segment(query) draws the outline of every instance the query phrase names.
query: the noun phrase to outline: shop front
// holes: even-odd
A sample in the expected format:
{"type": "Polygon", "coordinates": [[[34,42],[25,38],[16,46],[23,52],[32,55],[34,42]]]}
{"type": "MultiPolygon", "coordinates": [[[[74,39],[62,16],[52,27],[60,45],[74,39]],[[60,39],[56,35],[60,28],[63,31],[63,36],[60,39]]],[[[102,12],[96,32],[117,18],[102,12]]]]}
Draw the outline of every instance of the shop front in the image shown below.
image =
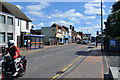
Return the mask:
{"type": "Polygon", "coordinates": [[[56,43],[56,37],[49,37],[50,46],[51,45],[55,45],[56,43]]]}
{"type": "Polygon", "coordinates": [[[68,44],[69,42],[69,36],[64,36],[63,44],[64,42],[64,44],[68,44]]]}
{"type": "Polygon", "coordinates": [[[59,44],[63,44],[64,39],[62,35],[63,34],[57,34],[56,37],[56,43],[59,44]]]}

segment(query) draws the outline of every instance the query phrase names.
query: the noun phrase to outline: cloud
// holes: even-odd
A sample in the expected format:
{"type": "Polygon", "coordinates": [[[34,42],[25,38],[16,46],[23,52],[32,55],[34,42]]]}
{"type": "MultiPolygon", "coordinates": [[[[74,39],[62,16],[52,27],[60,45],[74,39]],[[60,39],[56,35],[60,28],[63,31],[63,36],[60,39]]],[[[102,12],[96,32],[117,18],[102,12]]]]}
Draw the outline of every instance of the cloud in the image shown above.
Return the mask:
{"type": "MultiPolygon", "coordinates": [[[[38,2],[42,1],[51,2],[89,2],[87,1],[92,2],[90,1],[95,2],[95,1],[99,2],[102,0],[5,0],[5,1],[10,2],[38,2]]],[[[115,2],[117,0],[103,0],[105,2],[115,2]]]]}
{"type": "Polygon", "coordinates": [[[30,20],[34,21],[37,19],[33,18],[30,20]]]}
{"type": "Polygon", "coordinates": [[[60,10],[55,10],[57,12],[60,10]]]}
{"type": "MultiPolygon", "coordinates": [[[[95,15],[93,14],[97,15],[95,14],[101,14],[101,7],[100,9],[101,5],[100,3],[94,3],[88,2],[90,3],[86,3],[84,6],[85,10],[84,13],[90,15],[95,15]]],[[[103,14],[105,14],[105,10],[103,9],[103,14]]],[[[104,5],[103,5],[103,8],[107,7],[104,5]]]]}
{"type": "Polygon", "coordinates": [[[44,25],[44,23],[39,23],[41,24],[37,24],[36,27],[43,27],[44,25]]]}
{"type": "Polygon", "coordinates": [[[29,15],[30,14],[40,17],[43,17],[44,15],[45,14],[41,11],[42,12],[38,11],[29,11],[29,15]]]}
{"type": "Polygon", "coordinates": [[[107,19],[103,19],[103,23],[108,21],[107,20],[107,19]]]}
{"type": "Polygon", "coordinates": [[[71,21],[77,21],[79,17],[80,18],[83,18],[83,15],[81,13],[75,12],[75,9],[70,9],[72,10],[69,10],[65,12],[61,12],[51,15],[53,18],[60,18],[65,19],[66,18],[70,20],[71,21]]]}
{"type": "Polygon", "coordinates": [[[54,22],[50,22],[50,26],[55,23],[62,26],[65,25],[63,26],[70,27],[68,26],[73,25],[75,24],[71,22],[61,21],[52,21],[54,22]]]}
{"type": "Polygon", "coordinates": [[[46,2],[42,2],[44,1],[40,2],[40,4],[36,5],[30,5],[25,7],[28,9],[34,11],[41,11],[42,9],[47,7],[48,6],[50,5],[46,2]]]}
{"type": "Polygon", "coordinates": [[[95,19],[97,17],[93,16],[86,16],[87,19],[95,19]]]}
{"type": "Polygon", "coordinates": [[[15,5],[21,10],[23,7],[24,6],[19,5],[15,5]]]}
{"type": "Polygon", "coordinates": [[[41,1],[38,5],[30,5],[26,6],[26,8],[28,12],[28,14],[30,14],[40,17],[49,17],[47,16],[46,16],[42,10],[44,8],[48,7],[50,5],[46,2],[41,1]]]}
{"type": "Polygon", "coordinates": [[[86,20],[89,19],[95,19],[97,17],[93,16],[85,16],[78,12],[77,13],[75,9],[71,9],[65,12],[60,11],[56,13],[51,15],[52,18],[61,19],[67,19],[71,21],[75,21],[77,24],[80,19],[86,20]]]}
{"type": "Polygon", "coordinates": [[[92,36],[96,36],[96,31],[100,31],[101,27],[101,26],[96,25],[98,26],[88,27],[78,27],[74,29],[77,31],[82,31],[85,35],[85,33],[90,34],[92,34],[92,36]]]}
{"type": "Polygon", "coordinates": [[[91,22],[87,22],[85,23],[86,25],[91,24],[91,22]]]}
{"type": "Polygon", "coordinates": [[[101,26],[93,26],[93,28],[101,28],[101,26]]]}

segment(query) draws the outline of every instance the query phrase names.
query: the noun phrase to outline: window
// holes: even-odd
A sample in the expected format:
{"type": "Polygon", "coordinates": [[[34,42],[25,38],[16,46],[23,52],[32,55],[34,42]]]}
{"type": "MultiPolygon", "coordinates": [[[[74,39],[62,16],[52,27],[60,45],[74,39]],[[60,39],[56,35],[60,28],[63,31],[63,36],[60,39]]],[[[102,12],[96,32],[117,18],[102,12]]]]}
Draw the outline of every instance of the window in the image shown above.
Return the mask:
{"type": "Polygon", "coordinates": [[[0,33],[0,42],[5,42],[5,33],[0,33]]]}
{"type": "Polygon", "coordinates": [[[61,33],[61,29],[58,29],[58,32],[61,33]]]}
{"type": "Polygon", "coordinates": [[[7,41],[12,40],[13,40],[13,33],[8,33],[7,36],[7,41]]]}
{"type": "Polygon", "coordinates": [[[5,23],[5,16],[4,15],[0,15],[0,23],[5,23]]]}
{"type": "Polygon", "coordinates": [[[28,22],[26,22],[26,29],[29,29],[28,22]]]}
{"type": "Polygon", "coordinates": [[[18,26],[20,26],[20,21],[19,23],[20,20],[18,18],[18,26]]]}
{"type": "Polygon", "coordinates": [[[68,32],[66,32],[66,35],[68,35],[68,32]]]}
{"type": "Polygon", "coordinates": [[[32,28],[34,28],[33,24],[31,27],[32,28]]]}
{"type": "Polygon", "coordinates": [[[10,25],[13,25],[13,18],[12,17],[8,17],[7,19],[7,23],[10,25]]]}
{"type": "Polygon", "coordinates": [[[60,38],[60,42],[62,42],[62,38],[60,38]]]}
{"type": "Polygon", "coordinates": [[[65,35],[65,31],[63,31],[63,35],[65,35]]]}

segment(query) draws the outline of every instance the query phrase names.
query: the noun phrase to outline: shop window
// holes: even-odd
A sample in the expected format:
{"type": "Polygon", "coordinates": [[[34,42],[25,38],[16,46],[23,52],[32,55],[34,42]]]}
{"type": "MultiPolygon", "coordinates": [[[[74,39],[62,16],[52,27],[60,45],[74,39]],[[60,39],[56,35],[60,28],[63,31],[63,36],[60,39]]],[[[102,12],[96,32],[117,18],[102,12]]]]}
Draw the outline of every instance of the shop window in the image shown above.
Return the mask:
{"type": "Polygon", "coordinates": [[[12,40],[13,40],[13,33],[8,33],[7,36],[7,41],[12,40]]]}
{"type": "Polygon", "coordinates": [[[13,18],[12,17],[8,17],[7,19],[7,23],[10,25],[13,25],[13,18]]]}
{"type": "Polygon", "coordinates": [[[0,23],[5,23],[5,16],[4,15],[0,15],[0,23]]]}
{"type": "Polygon", "coordinates": [[[0,42],[5,42],[5,33],[0,33],[0,42]]]}

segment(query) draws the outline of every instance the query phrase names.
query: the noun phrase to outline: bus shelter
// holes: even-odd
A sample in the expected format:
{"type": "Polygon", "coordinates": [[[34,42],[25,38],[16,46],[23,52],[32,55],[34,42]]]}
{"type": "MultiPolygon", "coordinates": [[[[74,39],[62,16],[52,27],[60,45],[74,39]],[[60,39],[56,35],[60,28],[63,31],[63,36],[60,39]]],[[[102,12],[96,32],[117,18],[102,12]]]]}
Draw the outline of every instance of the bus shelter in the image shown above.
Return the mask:
{"type": "Polygon", "coordinates": [[[24,47],[28,47],[26,48],[31,50],[32,49],[37,49],[44,48],[44,44],[43,40],[44,36],[42,35],[37,35],[27,34],[25,35],[24,36],[24,47]]]}

